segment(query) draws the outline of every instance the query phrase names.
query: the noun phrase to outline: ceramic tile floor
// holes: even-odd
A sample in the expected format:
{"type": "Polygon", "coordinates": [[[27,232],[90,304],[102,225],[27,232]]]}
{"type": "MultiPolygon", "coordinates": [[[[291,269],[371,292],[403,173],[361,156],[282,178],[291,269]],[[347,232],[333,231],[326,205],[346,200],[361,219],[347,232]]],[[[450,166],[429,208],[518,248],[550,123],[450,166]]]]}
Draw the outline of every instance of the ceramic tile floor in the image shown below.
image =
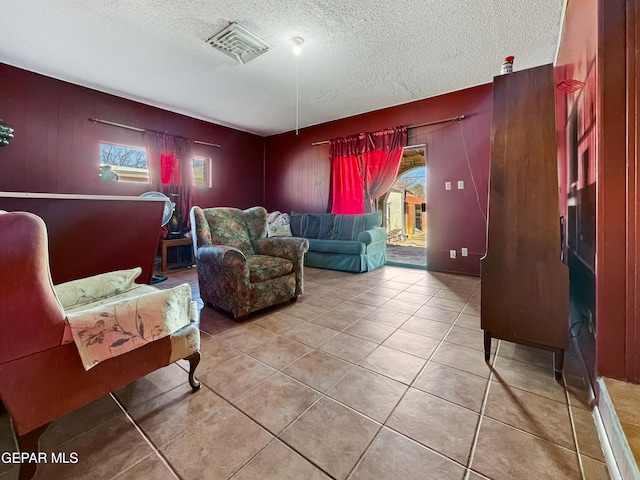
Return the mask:
{"type": "MultiPolygon", "coordinates": [[[[572,351],[567,354],[564,383],[554,382],[551,353],[495,340],[490,367],[484,362],[479,314],[479,279],[389,266],[359,275],[307,268],[305,272],[305,293],[297,303],[272,308],[239,324],[208,307],[201,310],[202,360],[197,373],[205,386],[193,395],[188,387],[184,361],[161,369],[53,423],[41,439],[44,450],[78,454],[77,464],[40,466],[36,479],[277,479],[403,479],[609,479],[593,421],[586,404],[586,395],[578,363],[572,351]]],[[[196,270],[175,273],[158,286],[164,288],[187,281],[198,298],[196,270]]],[[[0,417],[0,452],[14,449],[6,413],[0,417]]],[[[16,479],[18,470],[0,462],[0,480],[16,479]]]]}

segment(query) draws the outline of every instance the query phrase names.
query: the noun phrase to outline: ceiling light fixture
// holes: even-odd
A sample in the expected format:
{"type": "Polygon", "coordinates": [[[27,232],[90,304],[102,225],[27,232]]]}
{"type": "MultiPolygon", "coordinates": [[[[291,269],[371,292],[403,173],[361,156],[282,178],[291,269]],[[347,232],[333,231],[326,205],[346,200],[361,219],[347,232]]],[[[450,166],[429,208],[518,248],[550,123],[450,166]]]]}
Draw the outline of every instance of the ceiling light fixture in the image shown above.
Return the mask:
{"type": "Polygon", "coordinates": [[[297,136],[299,133],[299,56],[302,50],[302,46],[305,40],[301,37],[293,37],[292,41],[294,45],[293,52],[296,57],[296,129],[295,131],[297,136]]]}
{"type": "Polygon", "coordinates": [[[294,37],[292,40],[293,44],[294,42],[293,53],[297,56],[299,56],[302,50],[302,46],[304,43],[304,39],[300,37],[294,37]]]}

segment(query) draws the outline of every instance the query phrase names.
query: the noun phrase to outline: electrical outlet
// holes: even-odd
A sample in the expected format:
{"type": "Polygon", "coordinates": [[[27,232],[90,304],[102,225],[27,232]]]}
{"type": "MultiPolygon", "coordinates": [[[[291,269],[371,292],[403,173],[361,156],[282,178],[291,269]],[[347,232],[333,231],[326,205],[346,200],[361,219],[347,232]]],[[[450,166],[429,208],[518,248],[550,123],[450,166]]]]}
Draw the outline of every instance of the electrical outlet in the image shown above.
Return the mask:
{"type": "Polygon", "coordinates": [[[468,249],[466,248],[461,248],[461,254],[463,257],[467,257],[468,255],[468,249]]]}
{"type": "Polygon", "coordinates": [[[450,190],[452,189],[452,185],[451,182],[445,182],[445,190],[450,190]]]}
{"type": "Polygon", "coordinates": [[[458,188],[459,190],[464,189],[464,181],[460,180],[458,182],[458,188]]]}
{"type": "Polygon", "coordinates": [[[456,257],[456,250],[450,250],[450,258],[455,259],[456,257]]]}

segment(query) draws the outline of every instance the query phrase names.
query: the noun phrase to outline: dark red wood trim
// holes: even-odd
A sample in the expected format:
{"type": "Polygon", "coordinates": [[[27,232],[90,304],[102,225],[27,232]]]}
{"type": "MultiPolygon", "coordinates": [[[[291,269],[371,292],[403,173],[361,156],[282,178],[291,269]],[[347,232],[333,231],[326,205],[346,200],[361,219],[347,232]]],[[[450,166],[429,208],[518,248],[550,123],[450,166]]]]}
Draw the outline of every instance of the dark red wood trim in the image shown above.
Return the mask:
{"type": "Polygon", "coordinates": [[[626,126],[625,113],[627,104],[625,90],[626,27],[625,22],[626,0],[600,0],[598,4],[597,99],[598,136],[597,155],[596,272],[596,370],[599,375],[622,379],[626,379],[626,275],[627,267],[626,244],[626,126]]]}
{"type": "Polygon", "coordinates": [[[627,35],[626,66],[627,77],[626,81],[627,91],[627,212],[627,286],[626,331],[626,362],[627,380],[636,383],[640,383],[640,321],[638,317],[638,304],[640,297],[638,290],[638,277],[639,273],[637,263],[640,258],[640,242],[638,242],[640,221],[640,212],[638,205],[640,186],[638,155],[639,124],[638,120],[639,104],[639,91],[638,84],[639,80],[640,56],[639,48],[640,26],[638,22],[640,10],[640,0],[628,0],[626,14],[627,35]]]}

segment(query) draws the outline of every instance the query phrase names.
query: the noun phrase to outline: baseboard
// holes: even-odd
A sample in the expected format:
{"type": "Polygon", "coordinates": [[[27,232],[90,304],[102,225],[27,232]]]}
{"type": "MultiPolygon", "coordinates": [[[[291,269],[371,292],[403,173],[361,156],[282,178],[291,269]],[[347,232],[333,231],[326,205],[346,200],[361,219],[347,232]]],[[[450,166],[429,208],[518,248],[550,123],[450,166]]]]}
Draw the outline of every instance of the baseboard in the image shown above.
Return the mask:
{"type": "Polygon", "coordinates": [[[615,457],[610,440],[603,422],[599,407],[597,405],[593,407],[591,412],[594,420],[595,426],[601,445],[607,467],[611,480],[627,480],[622,476],[615,457]]]}
{"type": "Polygon", "coordinates": [[[620,423],[611,399],[603,379],[599,377],[596,381],[596,385],[592,385],[588,371],[576,338],[573,338],[573,345],[580,363],[587,393],[588,400],[607,466],[611,480],[640,480],[640,473],[620,423]]]}
{"type": "MultiPolygon", "coordinates": [[[[608,447],[611,451],[611,460],[605,456],[610,473],[613,473],[613,463],[620,479],[629,480],[640,480],[640,471],[634,457],[615,410],[614,406],[603,379],[600,376],[596,381],[597,394],[596,397],[596,408],[601,422],[604,435],[608,441],[608,447]]],[[[603,437],[599,431],[601,442],[603,437]]]]}

